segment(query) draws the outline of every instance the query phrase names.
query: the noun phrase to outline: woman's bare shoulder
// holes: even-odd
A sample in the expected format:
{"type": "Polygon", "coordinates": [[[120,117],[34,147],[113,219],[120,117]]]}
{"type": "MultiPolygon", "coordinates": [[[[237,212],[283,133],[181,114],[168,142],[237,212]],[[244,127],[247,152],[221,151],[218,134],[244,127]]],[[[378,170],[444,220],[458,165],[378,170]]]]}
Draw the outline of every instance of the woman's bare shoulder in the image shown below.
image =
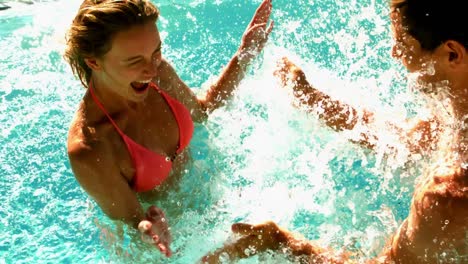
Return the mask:
{"type": "Polygon", "coordinates": [[[69,130],[67,142],[67,150],[70,162],[75,173],[75,175],[85,173],[78,169],[80,167],[87,167],[85,168],[98,171],[105,167],[103,164],[107,163],[111,164],[111,160],[108,160],[113,156],[108,154],[112,152],[109,142],[110,135],[109,134],[110,128],[108,124],[103,125],[93,122],[87,118],[84,110],[80,107],[71,123],[69,130]]]}

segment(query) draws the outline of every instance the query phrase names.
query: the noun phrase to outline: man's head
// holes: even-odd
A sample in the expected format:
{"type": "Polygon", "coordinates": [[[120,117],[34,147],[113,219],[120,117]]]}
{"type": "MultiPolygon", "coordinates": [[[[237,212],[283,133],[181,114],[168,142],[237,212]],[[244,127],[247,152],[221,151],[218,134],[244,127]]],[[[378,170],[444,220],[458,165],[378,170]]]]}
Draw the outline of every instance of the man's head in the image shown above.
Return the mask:
{"type": "Polygon", "coordinates": [[[462,1],[456,0],[447,0],[443,1],[437,0],[390,0],[392,12],[400,12],[402,25],[410,35],[420,42],[421,46],[424,50],[432,51],[445,42],[449,40],[453,40],[458,42],[468,49],[468,29],[467,10],[462,7],[462,1]]]}
{"type": "Polygon", "coordinates": [[[466,22],[466,10],[459,6],[458,0],[448,0],[444,1],[436,0],[390,0],[392,29],[395,41],[395,44],[392,50],[392,55],[396,58],[400,59],[406,68],[411,72],[421,72],[420,79],[426,83],[436,83],[444,80],[448,80],[452,88],[458,89],[467,86],[468,56],[468,29],[466,22]]]}

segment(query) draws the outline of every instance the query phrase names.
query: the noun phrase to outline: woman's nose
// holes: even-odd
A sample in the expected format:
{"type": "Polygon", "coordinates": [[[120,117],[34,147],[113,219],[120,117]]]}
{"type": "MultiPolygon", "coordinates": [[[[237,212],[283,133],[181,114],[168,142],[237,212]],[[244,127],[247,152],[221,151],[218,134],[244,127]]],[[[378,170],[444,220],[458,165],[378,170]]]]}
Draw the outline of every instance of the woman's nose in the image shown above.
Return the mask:
{"type": "Polygon", "coordinates": [[[144,71],[144,75],[149,77],[153,77],[156,76],[158,65],[159,67],[159,63],[153,59],[151,59],[146,65],[144,71]]]}

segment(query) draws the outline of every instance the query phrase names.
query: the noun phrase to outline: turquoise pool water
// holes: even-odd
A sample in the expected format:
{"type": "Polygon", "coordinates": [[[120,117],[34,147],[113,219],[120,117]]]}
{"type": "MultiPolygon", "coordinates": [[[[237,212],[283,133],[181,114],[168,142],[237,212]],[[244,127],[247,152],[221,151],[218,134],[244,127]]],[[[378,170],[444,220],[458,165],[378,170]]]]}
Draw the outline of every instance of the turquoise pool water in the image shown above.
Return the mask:
{"type": "MultiPolygon", "coordinates": [[[[167,211],[174,238],[174,256],[169,260],[160,258],[158,252],[132,247],[128,237],[118,238],[118,231],[81,189],[72,175],[66,154],[66,141],[68,126],[84,91],[61,57],[63,46],[62,36],[76,11],[80,1],[61,0],[57,1],[38,1],[31,5],[15,2],[6,3],[13,8],[0,12],[0,228],[0,263],[193,263],[207,252],[220,246],[230,235],[230,224],[236,221],[260,222],[271,218],[284,226],[302,233],[309,239],[319,239],[322,245],[359,251],[357,258],[372,257],[381,250],[386,238],[406,216],[415,178],[403,166],[418,171],[403,152],[394,153],[383,147],[372,153],[348,142],[353,133],[336,133],[321,125],[313,115],[308,115],[293,108],[285,91],[279,88],[272,74],[276,60],[285,55],[303,67],[310,80],[323,90],[353,105],[372,109],[387,117],[402,118],[414,112],[414,98],[408,95],[403,79],[404,71],[390,58],[390,40],[387,2],[383,0],[297,0],[275,0],[273,15],[275,27],[264,53],[254,65],[229,105],[215,112],[205,124],[198,125],[191,149],[193,159],[179,187],[168,193],[166,198],[156,203],[167,211]]],[[[220,0],[155,1],[163,15],[158,23],[163,39],[163,53],[173,64],[183,79],[198,92],[203,92],[237,48],[241,35],[260,1],[220,0]]],[[[264,254],[241,263],[286,263],[283,256],[264,254]]],[[[397,144],[383,129],[379,133],[390,142],[397,144]]]]}

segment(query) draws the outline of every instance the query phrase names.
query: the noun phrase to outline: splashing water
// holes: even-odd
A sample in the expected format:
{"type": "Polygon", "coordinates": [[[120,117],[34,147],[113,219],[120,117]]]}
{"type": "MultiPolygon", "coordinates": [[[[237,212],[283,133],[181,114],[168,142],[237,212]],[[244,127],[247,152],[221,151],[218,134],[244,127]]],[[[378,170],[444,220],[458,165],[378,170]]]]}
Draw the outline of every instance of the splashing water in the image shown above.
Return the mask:
{"type": "MultiPolygon", "coordinates": [[[[174,257],[170,260],[163,260],[156,251],[132,240],[132,232],[109,221],[75,181],[69,166],[65,146],[69,122],[84,91],[60,56],[64,43],[61,38],[77,9],[79,1],[36,1],[33,5],[14,5],[0,14],[0,120],[2,124],[0,128],[0,198],[3,206],[0,210],[0,258],[8,262],[40,263],[45,262],[145,262],[192,263],[230,238],[230,225],[234,222],[243,221],[255,223],[271,219],[288,228],[301,233],[308,239],[320,239],[320,244],[360,252],[357,258],[367,258],[375,255],[382,249],[387,237],[406,216],[415,180],[421,167],[415,165],[420,159],[411,155],[383,121],[375,127],[382,142],[373,153],[349,142],[356,131],[336,133],[322,125],[314,115],[304,113],[293,107],[287,91],[280,88],[272,73],[279,58],[286,56],[303,68],[309,80],[322,91],[359,109],[366,108],[375,112],[385,120],[403,120],[409,116],[424,115],[419,102],[404,85],[403,70],[390,59],[390,42],[387,0],[350,1],[346,0],[300,1],[274,0],[275,28],[263,55],[251,68],[249,74],[227,106],[213,113],[206,123],[197,125],[191,148],[193,158],[179,186],[155,203],[166,211],[174,238],[174,257]]],[[[182,78],[198,93],[203,94],[239,45],[241,35],[260,1],[249,3],[231,0],[206,1],[200,0],[167,1],[156,2],[162,14],[158,23],[164,45],[163,54],[173,64],[182,78]]],[[[287,263],[287,259],[279,254],[263,254],[240,263],[287,263]]]]}

